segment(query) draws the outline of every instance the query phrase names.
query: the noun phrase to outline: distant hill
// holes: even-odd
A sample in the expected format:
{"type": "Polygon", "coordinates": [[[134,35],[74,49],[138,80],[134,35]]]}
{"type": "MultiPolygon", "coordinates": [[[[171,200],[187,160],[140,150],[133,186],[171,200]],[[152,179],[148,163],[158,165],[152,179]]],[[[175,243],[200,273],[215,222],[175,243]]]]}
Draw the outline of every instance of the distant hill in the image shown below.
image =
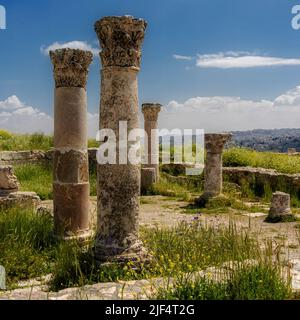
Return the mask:
{"type": "Polygon", "coordinates": [[[229,146],[237,146],[249,148],[261,151],[288,152],[286,151],[290,148],[295,148],[300,153],[300,129],[276,129],[272,130],[258,129],[257,130],[247,131],[238,131],[232,132],[233,136],[233,139],[229,146]]]}

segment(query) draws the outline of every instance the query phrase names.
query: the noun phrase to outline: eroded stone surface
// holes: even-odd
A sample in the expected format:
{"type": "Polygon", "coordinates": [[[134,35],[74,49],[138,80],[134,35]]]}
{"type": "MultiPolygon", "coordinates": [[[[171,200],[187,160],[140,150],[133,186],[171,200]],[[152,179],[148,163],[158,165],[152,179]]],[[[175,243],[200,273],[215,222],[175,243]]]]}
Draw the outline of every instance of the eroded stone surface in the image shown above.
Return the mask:
{"type": "Polygon", "coordinates": [[[141,57],[141,49],[144,38],[144,35],[147,24],[143,19],[136,19],[130,16],[123,16],[121,17],[105,17],[95,23],[95,30],[100,41],[102,49],[100,54],[103,67],[117,66],[122,67],[140,67],[141,57]]]}
{"type": "Polygon", "coordinates": [[[141,171],[141,189],[142,193],[145,193],[150,190],[150,189],[157,181],[157,176],[155,168],[142,168],[141,171]]]}
{"type": "Polygon", "coordinates": [[[67,48],[65,49],[59,49],[55,51],[50,51],[50,57],[54,66],[54,76],[56,88],[63,87],[77,87],[86,88],[87,78],[88,72],[88,68],[94,58],[91,52],[75,49],[71,49],[67,48]]]}
{"type": "Polygon", "coordinates": [[[293,219],[293,217],[290,206],[290,195],[286,193],[277,191],[278,192],[273,193],[272,199],[271,206],[267,220],[272,222],[272,221],[276,222],[278,220],[293,219]]]}
{"type": "Polygon", "coordinates": [[[196,201],[199,205],[204,206],[208,199],[210,198],[219,196],[222,193],[223,183],[222,166],[223,168],[222,159],[222,154],[225,143],[231,140],[232,134],[225,133],[223,134],[205,134],[205,145],[207,154],[206,156],[204,174],[205,179],[204,184],[204,193],[196,201]]]}
{"type": "Polygon", "coordinates": [[[67,49],[61,49],[49,53],[54,66],[55,92],[54,140],[54,158],[53,175],[54,181],[53,186],[54,218],[56,235],[61,236],[67,239],[88,234],[89,226],[89,185],[87,139],[87,97],[85,88],[88,74],[88,68],[92,60],[92,53],[87,51],[67,49]]]}
{"type": "Polygon", "coordinates": [[[9,193],[18,191],[19,185],[18,179],[17,178],[14,173],[13,168],[12,166],[0,166],[0,196],[4,196],[9,194],[9,193]]]}
{"type": "Polygon", "coordinates": [[[147,134],[147,140],[145,144],[146,149],[147,153],[147,158],[148,162],[144,167],[154,168],[156,172],[156,176],[157,182],[159,179],[159,136],[155,130],[158,129],[158,116],[161,110],[162,105],[156,104],[147,103],[142,105],[142,111],[144,115],[144,128],[147,134]]]}
{"type": "MultiPolygon", "coordinates": [[[[127,17],[105,17],[96,23],[95,27],[102,49],[101,55],[103,68],[102,72],[101,89],[100,128],[110,129],[114,131],[118,145],[121,138],[119,134],[119,121],[126,121],[128,131],[139,128],[138,105],[138,92],[137,75],[140,64],[141,50],[146,24],[143,20],[127,17]]],[[[98,224],[95,254],[98,261],[115,260],[121,261],[144,255],[144,249],[138,237],[139,215],[140,173],[140,164],[123,164],[119,159],[119,150],[117,147],[117,164],[98,165],[98,224]]],[[[140,149],[140,140],[135,145],[140,149]]]]}
{"type": "Polygon", "coordinates": [[[4,197],[0,197],[0,208],[4,210],[7,210],[14,207],[30,209],[36,210],[38,206],[41,202],[41,200],[35,192],[14,192],[7,195],[9,196],[4,197]]]}

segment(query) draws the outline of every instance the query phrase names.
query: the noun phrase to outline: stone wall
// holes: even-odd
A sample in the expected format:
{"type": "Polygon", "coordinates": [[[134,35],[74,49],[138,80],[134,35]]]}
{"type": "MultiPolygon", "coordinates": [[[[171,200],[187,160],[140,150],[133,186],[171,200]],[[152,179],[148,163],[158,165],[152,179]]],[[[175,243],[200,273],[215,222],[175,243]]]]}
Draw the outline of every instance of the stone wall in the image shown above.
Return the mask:
{"type": "MultiPolygon", "coordinates": [[[[261,168],[243,167],[225,167],[223,170],[223,178],[225,182],[233,183],[241,187],[242,191],[247,189],[257,196],[264,196],[267,192],[270,196],[274,191],[282,191],[298,197],[300,200],[300,174],[288,174],[280,173],[275,170],[261,168]]],[[[165,178],[170,182],[176,183],[184,186],[191,185],[189,186],[202,187],[203,185],[203,173],[200,177],[190,176],[185,176],[185,165],[170,164],[161,166],[165,178]]]]}
{"type": "Polygon", "coordinates": [[[237,184],[242,187],[247,186],[253,190],[257,196],[262,196],[264,193],[266,188],[268,188],[270,192],[279,191],[286,192],[299,197],[300,199],[300,174],[288,174],[280,173],[275,170],[259,168],[245,167],[227,167],[223,168],[223,172],[224,180],[233,183],[237,184]]]}
{"type": "Polygon", "coordinates": [[[1,151],[0,154],[0,164],[3,165],[9,165],[22,164],[30,162],[34,162],[51,161],[53,157],[53,151],[1,151]]]}
{"type": "MultiPolygon", "coordinates": [[[[18,164],[37,163],[43,163],[47,162],[52,163],[53,159],[53,150],[47,151],[0,151],[0,165],[14,165],[18,164]]],[[[96,169],[97,162],[96,159],[97,148],[91,148],[88,150],[89,156],[89,161],[90,169],[96,169]]]]}

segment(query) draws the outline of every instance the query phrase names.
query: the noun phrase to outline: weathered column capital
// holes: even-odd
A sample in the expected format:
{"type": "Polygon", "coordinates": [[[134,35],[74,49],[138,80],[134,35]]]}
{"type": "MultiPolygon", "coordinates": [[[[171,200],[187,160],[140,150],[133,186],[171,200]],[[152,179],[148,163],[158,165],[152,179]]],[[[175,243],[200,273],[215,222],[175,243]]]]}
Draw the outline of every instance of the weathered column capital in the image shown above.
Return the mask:
{"type": "Polygon", "coordinates": [[[93,54],[90,52],[77,49],[71,49],[68,48],[64,49],[59,49],[54,51],[50,51],[50,57],[52,62],[54,66],[54,74],[55,84],[56,88],[63,87],[77,87],[86,88],[88,72],[88,68],[93,59],[93,54]]]}
{"type": "Polygon", "coordinates": [[[157,121],[158,119],[158,115],[161,110],[162,106],[161,104],[155,103],[147,103],[142,105],[142,111],[144,115],[145,120],[148,121],[157,121]]]}
{"type": "Polygon", "coordinates": [[[102,50],[100,54],[103,67],[110,67],[114,66],[123,67],[133,67],[140,68],[141,58],[141,49],[147,24],[143,19],[137,19],[130,16],[123,16],[121,17],[105,17],[95,23],[95,30],[98,36],[102,50]]]}
{"type": "Polygon", "coordinates": [[[207,150],[207,152],[211,153],[215,153],[217,154],[222,153],[223,148],[226,142],[227,142],[232,139],[232,134],[228,133],[224,133],[216,134],[218,133],[214,134],[205,134],[205,146],[207,150]]]}

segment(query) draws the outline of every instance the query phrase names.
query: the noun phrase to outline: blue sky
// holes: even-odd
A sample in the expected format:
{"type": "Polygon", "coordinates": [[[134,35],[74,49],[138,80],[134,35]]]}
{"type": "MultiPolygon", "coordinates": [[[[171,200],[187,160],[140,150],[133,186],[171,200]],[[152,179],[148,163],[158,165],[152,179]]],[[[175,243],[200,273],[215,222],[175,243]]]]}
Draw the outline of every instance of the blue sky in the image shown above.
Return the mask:
{"type": "MultiPolygon", "coordinates": [[[[281,127],[277,120],[288,111],[291,117],[282,123],[282,127],[293,127],[295,116],[300,115],[300,97],[300,87],[300,62],[300,32],[291,27],[293,5],[300,4],[300,0],[254,0],[250,1],[232,0],[59,0],[0,0],[0,5],[5,6],[7,14],[7,30],[0,30],[0,107],[7,112],[13,103],[31,107],[52,117],[53,89],[52,67],[49,58],[40,51],[56,42],[86,41],[92,48],[97,48],[97,38],[93,28],[94,22],[104,16],[128,14],[147,19],[148,25],[143,51],[142,68],[139,77],[139,88],[140,102],[161,102],[166,108],[165,118],[173,119],[176,126],[177,112],[188,114],[191,110],[200,109],[199,117],[204,118],[206,113],[212,114],[215,107],[208,109],[212,102],[204,99],[211,97],[240,97],[242,108],[245,102],[249,102],[244,110],[251,114],[251,108],[258,109],[262,100],[273,110],[275,99],[280,98],[281,106],[293,100],[292,107],[287,108],[285,112],[281,109],[275,119],[264,127],[281,127]],[[6,102],[9,97],[18,98],[6,102]],[[264,66],[256,66],[261,62],[264,66]]],[[[89,113],[94,114],[99,112],[100,60],[96,57],[90,69],[88,85],[89,113]]],[[[208,126],[207,130],[240,129],[248,129],[265,126],[259,122],[241,128],[230,121],[223,129],[222,118],[211,115],[206,118],[215,123],[208,126]]],[[[230,110],[234,110],[233,117],[241,124],[237,110],[239,101],[214,99],[212,105],[224,105],[223,110],[218,110],[219,114],[227,113],[230,120],[230,110]]],[[[195,127],[195,116],[186,116],[183,122],[185,126],[195,127]]],[[[1,125],[6,128],[11,128],[9,119],[1,125]]],[[[12,126],[12,130],[17,129],[17,121],[22,121],[20,116],[12,126]]]]}

